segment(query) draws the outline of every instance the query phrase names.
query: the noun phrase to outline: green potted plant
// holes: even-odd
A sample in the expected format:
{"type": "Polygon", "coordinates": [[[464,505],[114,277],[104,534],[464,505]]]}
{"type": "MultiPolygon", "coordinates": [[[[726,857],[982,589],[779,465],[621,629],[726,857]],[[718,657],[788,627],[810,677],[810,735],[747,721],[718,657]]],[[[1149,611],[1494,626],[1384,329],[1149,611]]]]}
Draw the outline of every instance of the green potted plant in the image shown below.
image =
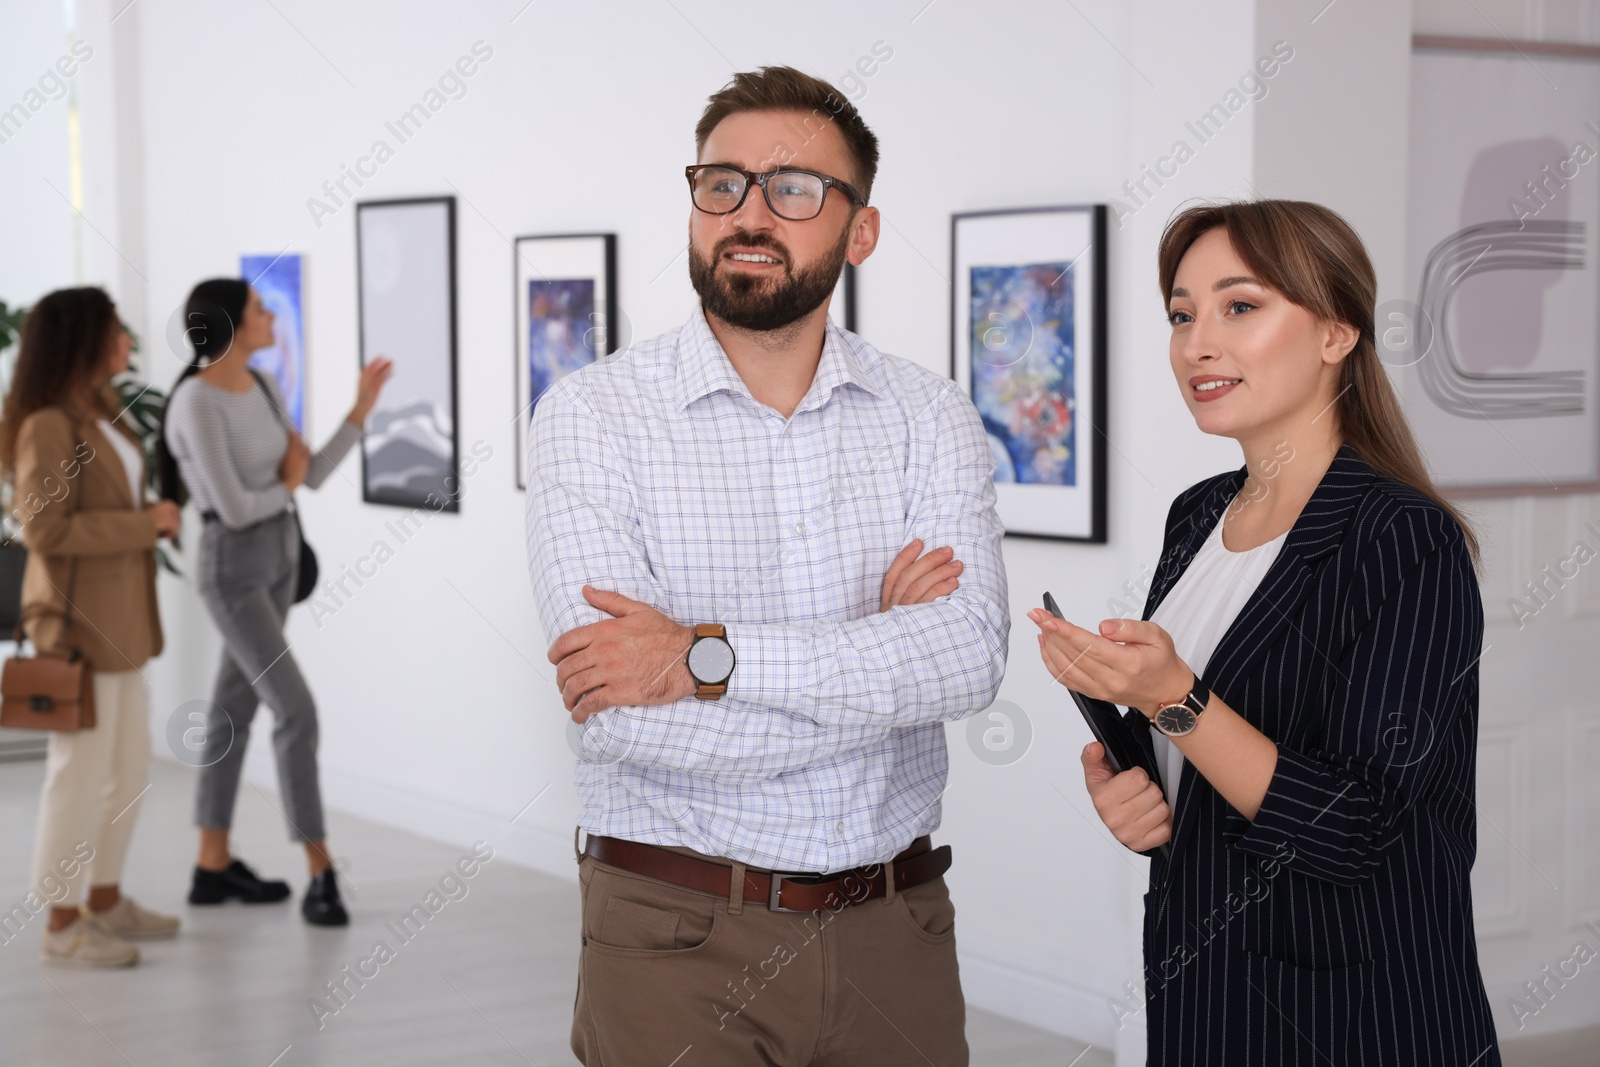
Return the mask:
{"type": "MultiPolygon", "coordinates": [[[[15,522],[10,482],[0,482],[0,568],[0,639],[10,638],[16,627],[20,610],[21,587],[26,554],[20,540],[20,526],[15,522]]],[[[10,372],[16,356],[15,349],[25,311],[22,307],[12,308],[0,299],[0,396],[9,388],[10,372]]]]}
{"type": "MultiPolygon", "coordinates": [[[[159,500],[159,472],[157,452],[161,429],[161,422],[167,398],[165,393],[152,385],[141,382],[131,362],[129,370],[112,381],[119,400],[122,421],[130,425],[138,435],[144,451],[147,482],[147,499],[159,500]]],[[[171,559],[165,546],[158,544],[156,548],[157,559],[163,568],[173,574],[181,573],[171,559]]],[[[141,350],[138,334],[124,324],[133,340],[132,352],[136,354],[141,350]]]]}

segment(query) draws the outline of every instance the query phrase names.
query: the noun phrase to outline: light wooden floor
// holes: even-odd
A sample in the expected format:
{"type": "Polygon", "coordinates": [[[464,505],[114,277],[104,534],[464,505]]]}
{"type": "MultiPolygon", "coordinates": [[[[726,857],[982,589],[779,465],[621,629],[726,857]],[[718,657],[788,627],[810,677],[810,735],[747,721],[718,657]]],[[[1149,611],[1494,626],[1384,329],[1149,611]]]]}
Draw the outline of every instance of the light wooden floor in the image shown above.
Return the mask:
{"type": "MultiPolygon", "coordinates": [[[[265,875],[290,878],[296,898],[288,905],[207,909],[183,905],[194,848],[189,816],[193,771],[159,760],[152,768],[153,787],[141,801],[124,887],[141,904],[183,916],[184,928],[175,942],[145,944],[142,964],[130,971],[88,972],[41,966],[37,959],[40,918],[0,950],[0,1064],[12,1067],[300,1067],[304,1065],[562,1065],[575,1063],[567,1044],[575,981],[578,900],[575,886],[494,860],[468,883],[468,896],[448,904],[320,1029],[306,999],[326,982],[371,953],[375,940],[398,941],[382,928],[419,901],[464,851],[330,812],[330,840],[347,871],[345,885],[354,923],[338,931],[308,928],[296,907],[304,888],[303,858],[285,839],[275,801],[247,783],[241,790],[235,833],[237,851],[265,875]]],[[[1109,1054],[974,1010],[967,1023],[974,1065],[1111,1067],[1109,1054]]],[[[26,892],[42,762],[0,763],[0,909],[9,910],[26,892]]]]}
{"type": "MultiPolygon", "coordinates": [[[[193,771],[161,760],[152,767],[152,789],[142,798],[124,887],[145,905],[181,915],[186,926],[176,941],[145,945],[142,964],[124,972],[85,972],[38,965],[38,920],[0,949],[0,1066],[9,1067],[300,1067],[304,1065],[563,1065],[575,1063],[566,1043],[575,981],[576,887],[501,861],[490,862],[468,885],[468,896],[450,903],[335,1015],[318,1023],[306,1000],[326,982],[370,954],[377,937],[396,942],[382,927],[418,902],[464,851],[330,812],[330,838],[347,874],[345,887],[354,922],[341,931],[311,929],[301,921],[296,904],[195,910],[182,904],[194,851],[189,819],[193,771]]],[[[973,1009],[967,1021],[974,1067],[1112,1067],[1108,1050],[1090,1048],[973,1009]]],[[[25,895],[43,764],[0,762],[0,911],[7,911],[25,895]]],[[[240,794],[235,840],[241,853],[264,874],[291,878],[297,902],[304,889],[303,856],[285,840],[275,799],[246,784],[240,794]]],[[[1591,1067],[1600,1062],[1600,1031],[1591,1030],[1502,1043],[1506,1067],[1591,1067]]]]}

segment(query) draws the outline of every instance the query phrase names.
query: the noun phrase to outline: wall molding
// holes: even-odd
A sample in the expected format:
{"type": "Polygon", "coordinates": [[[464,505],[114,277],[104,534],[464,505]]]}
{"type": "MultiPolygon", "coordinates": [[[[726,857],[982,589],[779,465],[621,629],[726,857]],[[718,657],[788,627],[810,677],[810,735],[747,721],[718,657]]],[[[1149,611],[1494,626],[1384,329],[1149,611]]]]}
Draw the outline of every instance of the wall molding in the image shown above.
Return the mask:
{"type": "Polygon", "coordinates": [[[1484,898],[1474,889],[1474,913],[1476,932],[1480,938],[1530,934],[1533,928],[1533,911],[1528,868],[1532,861],[1527,854],[1533,847],[1526,820],[1530,806],[1526,793],[1529,781],[1526,738],[1520,727],[1480,728],[1478,743],[1479,776],[1478,801],[1478,837],[1480,859],[1485,840],[1506,841],[1509,846],[1505,871],[1507,900],[1504,908],[1491,911],[1479,906],[1484,898]],[[1505,809],[1503,813],[1490,810],[1494,805],[1484,805],[1482,766],[1484,754],[1495,747],[1504,750],[1507,773],[1504,789],[1505,809]]]}
{"type": "Polygon", "coordinates": [[[1589,922],[1600,923],[1600,885],[1591,880],[1587,867],[1600,839],[1600,821],[1594,813],[1600,800],[1600,787],[1595,784],[1593,761],[1600,756],[1600,720],[1596,719],[1593,708],[1568,706],[1565,710],[1567,732],[1564,765],[1566,784],[1563,792],[1569,817],[1564,820],[1563,851],[1566,862],[1562,878],[1567,888],[1564,919],[1568,928],[1578,928],[1589,922]]]}
{"type": "Polygon", "coordinates": [[[1600,59],[1600,46],[1578,43],[1531,40],[1514,41],[1508,38],[1417,34],[1412,38],[1414,51],[1443,51],[1506,54],[1539,55],[1583,59],[1600,59]]]}
{"type": "MultiPolygon", "coordinates": [[[[1600,507],[1595,506],[1600,498],[1594,494],[1578,494],[1567,498],[1567,550],[1581,542],[1595,549],[1600,549],[1593,530],[1588,527],[1589,522],[1600,528],[1600,507]]],[[[1600,617],[1600,578],[1593,574],[1589,565],[1584,565],[1572,583],[1576,586],[1566,606],[1566,618],[1600,617]]]]}

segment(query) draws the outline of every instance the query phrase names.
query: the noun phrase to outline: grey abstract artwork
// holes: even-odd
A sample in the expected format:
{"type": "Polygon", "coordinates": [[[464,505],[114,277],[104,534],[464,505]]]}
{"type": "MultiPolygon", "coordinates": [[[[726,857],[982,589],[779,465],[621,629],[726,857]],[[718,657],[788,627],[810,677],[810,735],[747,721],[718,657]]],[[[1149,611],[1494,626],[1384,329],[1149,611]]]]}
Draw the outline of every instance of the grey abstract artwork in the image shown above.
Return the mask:
{"type": "Polygon", "coordinates": [[[1541,57],[1537,70],[1515,49],[1490,40],[1474,51],[1419,47],[1413,54],[1407,249],[1409,297],[1379,305],[1377,341],[1404,399],[1412,428],[1441,489],[1461,496],[1600,489],[1600,319],[1593,296],[1600,277],[1600,208],[1593,175],[1600,138],[1592,113],[1600,92],[1600,63],[1584,58],[1541,57]]]}
{"type": "Polygon", "coordinates": [[[457,469],[454,219],[454,198],[437,198],[361,203],[356,207],[360,311],[360,357],[362,365],[380,356],[393,360],[394,372],[365,428],[363,438],[363,498],[366,502],[455,512],[459,509],[457,469]]]}

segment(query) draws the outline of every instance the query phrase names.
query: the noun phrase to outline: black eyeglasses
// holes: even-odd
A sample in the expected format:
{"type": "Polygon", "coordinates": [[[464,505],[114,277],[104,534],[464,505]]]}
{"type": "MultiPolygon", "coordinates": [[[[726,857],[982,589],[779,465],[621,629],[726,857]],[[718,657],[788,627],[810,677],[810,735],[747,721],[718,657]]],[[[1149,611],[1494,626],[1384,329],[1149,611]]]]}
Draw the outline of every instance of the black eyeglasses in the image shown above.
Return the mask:
{"type": "Polygon", "coordinates": [[[721,164],[704,164],[685,167],[695,209],[711,214],[722,215],[734,212],[743,204],[752,185],[760,185],[768,207],[776,216],[793,221],[807,221],[820,215],[829,188],[837,188],[858,205],[867,205],[866,197],[851,183],[820,173],[798,169],[785,169],[756,173],[721,164]]]}

